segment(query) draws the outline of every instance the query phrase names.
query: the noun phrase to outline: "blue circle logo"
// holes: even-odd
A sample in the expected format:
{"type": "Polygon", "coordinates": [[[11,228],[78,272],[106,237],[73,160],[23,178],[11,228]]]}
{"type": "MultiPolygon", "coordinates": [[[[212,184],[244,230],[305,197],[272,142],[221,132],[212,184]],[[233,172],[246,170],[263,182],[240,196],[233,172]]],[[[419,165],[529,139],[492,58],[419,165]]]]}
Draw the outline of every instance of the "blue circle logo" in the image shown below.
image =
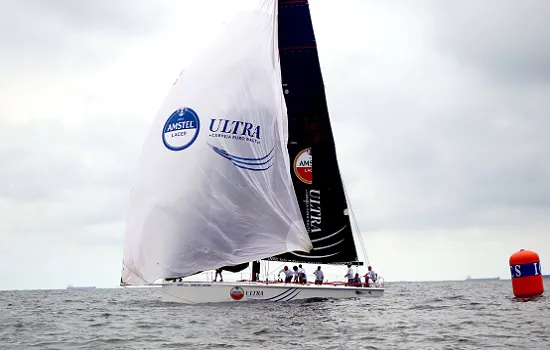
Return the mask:
{"type": "Polygon", "coordinates": [[[164,125],[162,137],[165,147],[173,151],[179,151],[184,150],[193,144],[199,135],[200,125],[200,121],[196,112],[190,108],[185,107],[178,109],[172,113],[164,125]]]}

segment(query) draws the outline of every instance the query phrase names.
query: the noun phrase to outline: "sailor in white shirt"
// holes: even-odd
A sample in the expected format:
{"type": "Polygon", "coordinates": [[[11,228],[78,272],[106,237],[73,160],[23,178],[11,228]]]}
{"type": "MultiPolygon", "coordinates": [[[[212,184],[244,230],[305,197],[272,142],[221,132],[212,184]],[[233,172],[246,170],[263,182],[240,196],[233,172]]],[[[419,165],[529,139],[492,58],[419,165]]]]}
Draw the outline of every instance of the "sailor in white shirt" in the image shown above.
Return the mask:
{"type": "Polygon", "coordinates": [[[373,271],[371,266],[368,266],[368,271],[364,277],[365,277],[365,282],[366,286],[368,286],[370,285],[370,281],[372,281],[372,283],[375,283],[377,279],[377,275],[374,270],[373,271]]]}
{"type": "Polygon", "coordinates": [[[321,270],[321,266],[318,266],[317,270],[315,270],[313,274],[316,276],[315,283],[315,285],[321,285],[323,282],[324,278],[324,274],[321,270]]]}
{"type": "Polygon", "coordinates": [[[279,275],[282,273],[286,274],[285,275],[285,283],[290,283],[294,274],[294,272],[287,267],[289,266],[284,266],[284,267],[280,272],[279,270],[279,275]]]}
{"type": "Polygon", "coordinates": [[[353,285],[354,277],[354,271],[351,266],[352,266],[351,264],[347,264],[348,269],[346,275],[343,277],[348,278],[348,286],[352,286],[353,285]]]}

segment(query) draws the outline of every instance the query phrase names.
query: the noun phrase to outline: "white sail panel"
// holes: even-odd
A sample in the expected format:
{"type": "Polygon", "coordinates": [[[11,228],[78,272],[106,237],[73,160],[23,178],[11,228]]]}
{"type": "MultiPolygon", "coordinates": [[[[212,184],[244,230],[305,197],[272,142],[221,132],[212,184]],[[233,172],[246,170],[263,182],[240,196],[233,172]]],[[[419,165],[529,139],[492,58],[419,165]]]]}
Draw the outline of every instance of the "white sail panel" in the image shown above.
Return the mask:
{"type": "Polygon", "coordinates": [[[131,194],[128,213],[123,260],[122,282],[129,285],[144,285],[161,278],[187,276],[202,271],[264,258],[289,251],[309,252],[312,246],[302,219],[292,183],[287,148],[287,114],[282,91],[277,45],[277,0],[265,0],[259,10],[241,14],[226,26],[211,46],[192,64],[188,66],[169,92],[153,123],[142,152],[137,184],[131,194]]]}

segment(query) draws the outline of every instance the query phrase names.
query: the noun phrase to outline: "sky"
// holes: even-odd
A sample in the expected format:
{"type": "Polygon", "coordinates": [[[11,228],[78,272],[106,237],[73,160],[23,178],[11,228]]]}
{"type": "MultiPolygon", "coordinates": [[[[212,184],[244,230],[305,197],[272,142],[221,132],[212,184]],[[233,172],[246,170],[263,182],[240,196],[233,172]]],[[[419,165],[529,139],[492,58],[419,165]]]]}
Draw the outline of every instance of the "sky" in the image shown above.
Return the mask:
{"type": "MultiPolygon", "coordinates": [[[[387,281],[461,280],[468,276],[509,278],[508,258],[521,248],[538,251],[543,269],[550,264],[550,20],[550,3],[545,0],[511,1],[435,1],[311,0],[311,9],[340,167],[371,265],[387,281]]],[[[113,287],[119,284],[127,202],[141,148],[150,124],[170,86],[182,70],[242,3],[223,1],[131,0],[75,2],[70,0],[4,0],[0,2],[0,238],[0,289],[63,288],[68,284],[113,287]]],[[[328,277],[343,280],[345,267],[328,267],[328,277]]]]}

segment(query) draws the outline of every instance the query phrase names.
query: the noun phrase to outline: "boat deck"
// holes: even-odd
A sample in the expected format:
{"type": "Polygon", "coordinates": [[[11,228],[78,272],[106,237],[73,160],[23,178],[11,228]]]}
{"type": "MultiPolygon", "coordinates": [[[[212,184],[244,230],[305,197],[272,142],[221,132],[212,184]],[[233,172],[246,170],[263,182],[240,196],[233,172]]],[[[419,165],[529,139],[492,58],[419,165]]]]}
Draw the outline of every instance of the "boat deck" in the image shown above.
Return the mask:
{"type": "Polygon", "coordinates": [[[385,288],[383,286],[371,286],[367,287],[363,285],[361,286],[348,286],[346,282],[337,281],[333,282],[325,282],[321,285],[317,285],[313,282],[301,283],[288,283],[276,281],[266,281],[239,280],[234,282],[232,281],[217,282],[197,281],[166,282],[162,285],[218,285],[224,285],[259,286],[287,287],[298,288],[306,288],[310,287],[331,289],[354,288],[359,288],[367,290],[371,289],[382,290],[385,288]]]}

